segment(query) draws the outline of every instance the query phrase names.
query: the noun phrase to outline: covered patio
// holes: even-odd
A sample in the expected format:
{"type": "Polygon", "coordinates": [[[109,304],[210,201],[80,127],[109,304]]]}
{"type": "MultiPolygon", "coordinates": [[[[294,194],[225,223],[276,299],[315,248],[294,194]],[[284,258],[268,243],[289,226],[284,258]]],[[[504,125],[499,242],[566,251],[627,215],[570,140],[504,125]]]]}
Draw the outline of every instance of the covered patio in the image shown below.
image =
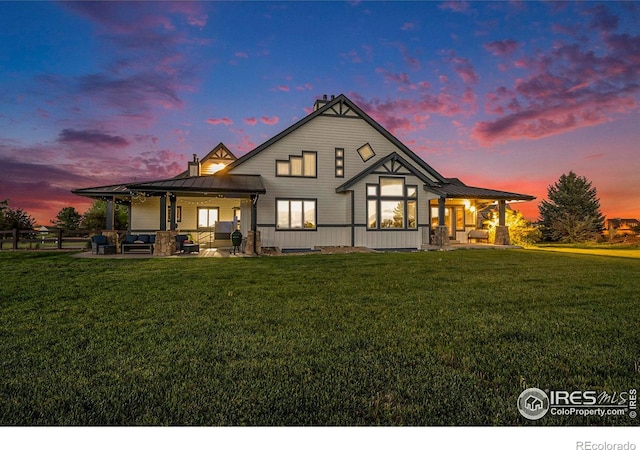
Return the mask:
{"type": "Polygon", "coordinates": [[[176,253],[176,235],[188,235],[190,240],[205,249],[231,247],[230,234],[239,229],[244,239],[243,246],[246,253],[256,253],[255,237],[256,233],[256,205],[260,195],[266,193],[260,175],[231,175],[227,174],[213,176],[195,176],[129,184],[104,186],[74,190],[75,194],[105,201],[107,212],[106,227],[102,232],[116,248],[116,253],[120,253],[120,243],[124,234],[134,235],[147,234],[154,236],[153,255],[167,256],[176,253]],[[115,208],[117,204],[125,205],[128,210],[128,230],[116,230],[114,226],[115,208]]]}
{"type": "Polygon", "coordinates": [[[482,220],[479,216],[479,211],[492,207],[497,210],[498,221],[495,230],[495,240],[490,244],[498,246],[510,246],[509,230],[506,221],[506,211],[508,203],[535,200],[534,196],[470,186],[466,185],[456,178],[451,178],[447,184],[428,184],[423,188],[437,197],[429,201],[429,207],[431,231],[430,245],[440,247],[455,244],[470,244],[470,233],[483,227],[482,220]]]}

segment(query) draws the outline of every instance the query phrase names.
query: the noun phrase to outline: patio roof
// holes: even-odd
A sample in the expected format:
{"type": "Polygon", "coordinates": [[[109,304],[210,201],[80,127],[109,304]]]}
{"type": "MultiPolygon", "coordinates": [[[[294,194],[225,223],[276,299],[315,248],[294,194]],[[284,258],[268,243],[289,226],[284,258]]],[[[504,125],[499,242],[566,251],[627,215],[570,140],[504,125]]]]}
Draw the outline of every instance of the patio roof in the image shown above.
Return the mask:
{"type": "Polygon", "coordinates": [[[189,193],[198,195],[217,194],[246,196],[252,194],[262,194],[266,192],[260,175],[239,175],[225,174],[223,175],[211,175],[194,177],[176,178],[137,183],[112,185],[92,187],[72,190],[73,194],[96,199],[109,199],[115,197],[130,197],[135,192],[142,192],[150,194],[171,192],[184,194],[189,193]]]}
{"type": "Polygon", "coordinates": [[[111,198],[115,196],[130,196],[130,191],[126,185],[120,184],[110,185],[77,189],[70,191],[74,194],[87,197],[94,198],[111,198]]]}
{"type": "Polygon", "coordinates": [[[468,198],[473,199],[502,200],[509,201],[530,201],[535,199],[535,196],[496,190],[485,188],[464,185],[458,178],[451,178],[449,183],[436,185],[434,184],[424,186],[424,190],[434,193],[442,197],[456,199],[464,199],[468,198]]]}
{"type": "Polygon", "coordinates": [[[233,194],[262,194],[266,193],[262,180],[260,175],[247,175],[222,174],[218,175],[211,175],[181,178],[175,178],[163,180],[129,184],[128,183],[127,188],[132,191],[150,193],[160,193],[164,192],[206,194],[214,193],[233,194]]]}

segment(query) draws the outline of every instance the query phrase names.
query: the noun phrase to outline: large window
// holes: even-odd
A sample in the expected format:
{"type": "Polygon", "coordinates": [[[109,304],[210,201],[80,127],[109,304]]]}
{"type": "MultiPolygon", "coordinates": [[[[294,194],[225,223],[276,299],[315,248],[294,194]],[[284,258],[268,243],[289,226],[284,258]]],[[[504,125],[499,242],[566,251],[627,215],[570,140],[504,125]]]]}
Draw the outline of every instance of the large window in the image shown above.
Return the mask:
{"type": "Polygon", "coordinates": [[[417,229],[417,186],[413,185],[406,185],[404,178],[388,178],[380,177],[379,184],[367,184],[367,228],[373,230],[412,230],[417,229]]]}
{"type": "Polygon", "coordinates": [[[283,177],[310,177],[315,178],[317,173],[316,165],[317,156],[316,152],[307,152],[303,151],[301,156],[290,155],[288,160],[276,160],[276,176],[283,177]]]}
{"type": "Polygon", "coordinates": [[[315,230],[317,225],[316,216],[316,199],[277,199],[276,206],[277,230],[315,230]]]}
{"type": "Polygon", "coordinates": [[[198,210],[198,228],[213,228],[218,220],[219,214],[219,208],[200,207],[198,210]]]}

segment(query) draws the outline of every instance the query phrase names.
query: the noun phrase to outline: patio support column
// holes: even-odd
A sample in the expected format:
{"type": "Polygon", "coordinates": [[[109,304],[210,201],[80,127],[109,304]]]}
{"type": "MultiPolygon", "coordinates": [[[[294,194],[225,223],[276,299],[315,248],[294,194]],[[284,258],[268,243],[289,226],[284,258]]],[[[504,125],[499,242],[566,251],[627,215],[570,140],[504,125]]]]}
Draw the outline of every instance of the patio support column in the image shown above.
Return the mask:
{"type": "Polygon", "coordinates": [[[115,220],[114,211],[114,199],[113,197],[106,199],[106,230],[114,230],[114,224],[115,220]]]}
{"type": "Polygon", "coordinates": [[[162,195],[160,198],[160,217],[159,230],[162,231],[166,231],[166,224],[167,220],[166,216],[167,210],[166,199],[166,195],[162,195]]]}
{"type": "Polygon", "coordinates": [[[497,245],[510,245],[510,239],[509,230],[506,224],[506,201],[501,199],[498,203],[498,225],[496,226],[496,230],[494,244],[497,245]]]}
{"type": "Polygon", "coordinates": [[[505,226],[506,224],[506,218],[505,220],[506,212],[506,201],[501,199],[498,203],[499,221],[498,225],[501,226],[505,226]]]}
{"type": "Polygon", "coordinates": [[[177,201],[176,196],[174,195],[169,194],[170,204],[170,216],[171,220],[170,225],[170,230],[173,231],[177,229],[177,205],[176,207],[177,201]]]}
{"type": "Polygon", "coordinates": [[[132,223],[131,225],[132,219],[132,203],[133,202],[129,201],[126,203],[127,207],[127,218],[128,216],[127,225],[127,231],[129,232],[131,231],[132,223]]]}
{"type": "Polygon", "coordinates": [[[257,229],[257,203],[259,196],[258,194],[251,194],[251,229],[248,234],[247,239],[245,250],[245,253],[248,254],[258,255],[261,251],[261,244],[260,235],[257,229]]]}
{"type": "Polygon", "coordinates": [[[445,207],[446,197],[438,197],[438,226],[435,232],[435,244],[440,246],[441,248],[449,245],[449,230],[445,223],[445,214],[446,210],[445,207]]]}
{"type": "Polygon", "coordinates": [[[445,206],[446,198],[444,197],[439,197],[438,200],[438,226],[444,226],[445,224],[445,206]]]}

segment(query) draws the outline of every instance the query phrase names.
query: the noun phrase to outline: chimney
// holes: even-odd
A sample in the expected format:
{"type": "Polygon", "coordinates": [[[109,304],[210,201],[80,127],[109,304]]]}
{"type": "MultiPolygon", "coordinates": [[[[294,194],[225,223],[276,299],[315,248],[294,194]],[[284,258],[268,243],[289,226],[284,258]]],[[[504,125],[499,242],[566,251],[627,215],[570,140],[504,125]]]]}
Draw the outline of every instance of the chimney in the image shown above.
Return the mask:
{"type": "Polygon", "coordinates": [[[335,95],[331,95],[331,100],[328,100],[328,98],[327,94],[324,94],[321,99],[316,100],[314,104],[313,110],[315,111],[321,108],[331,101],[335,100],[335,95]]]}
{"type": "Polygon", "coordinates": [[[193,161],[188,162],[188,176],[192,177],[195,176],[200,176],[200,163],[198,158],[196,154],[193,154],[193,161]]]}

